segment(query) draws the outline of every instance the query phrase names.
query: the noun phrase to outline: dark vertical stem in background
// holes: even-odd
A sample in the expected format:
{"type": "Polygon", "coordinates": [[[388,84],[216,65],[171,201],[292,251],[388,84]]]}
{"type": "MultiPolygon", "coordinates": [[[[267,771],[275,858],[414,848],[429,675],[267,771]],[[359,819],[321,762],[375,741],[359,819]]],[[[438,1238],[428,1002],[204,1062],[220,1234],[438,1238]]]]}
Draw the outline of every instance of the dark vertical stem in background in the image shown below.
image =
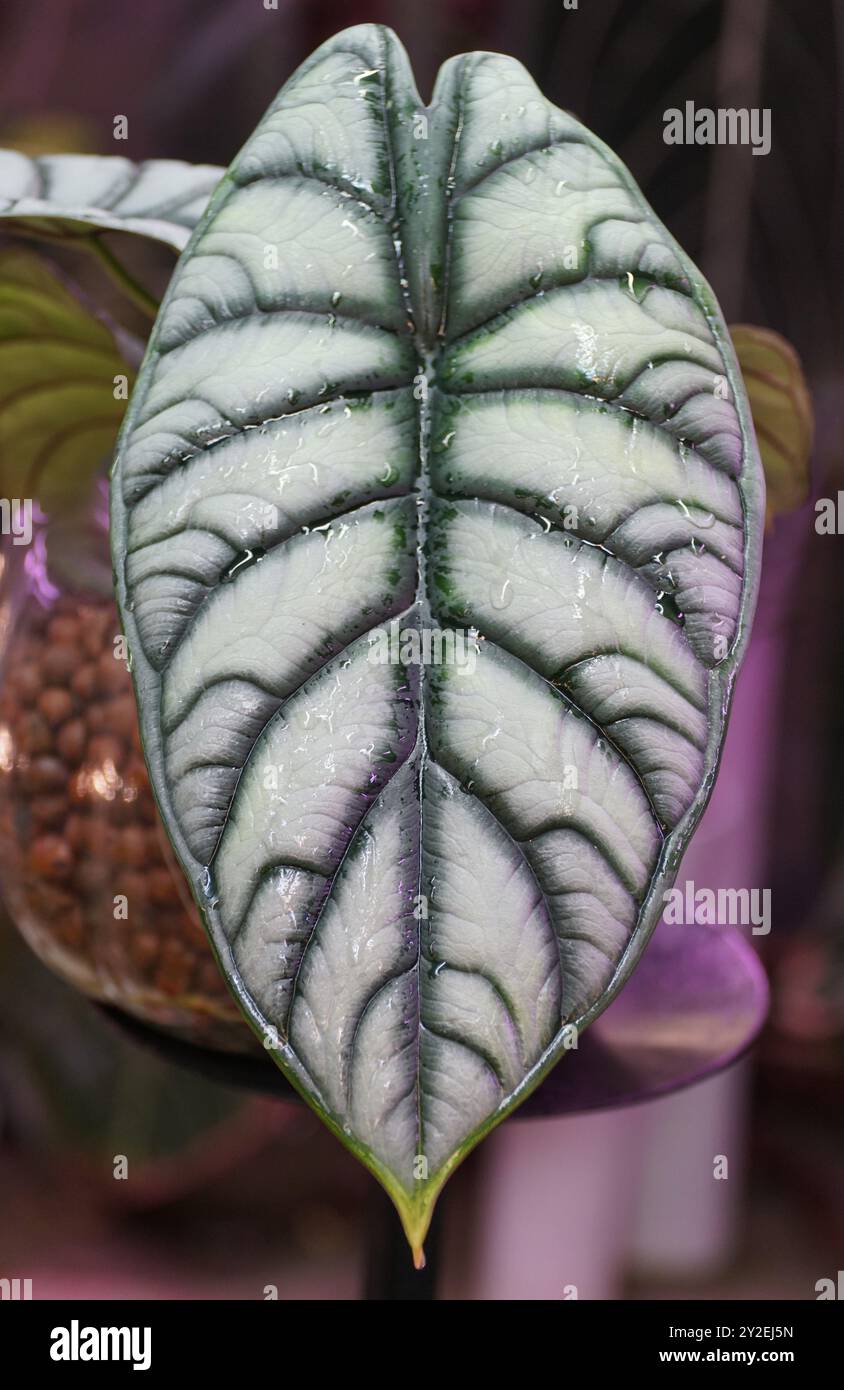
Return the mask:
{"type": "MultiPolygon", "coordinates": [[[[713,149],[707,198],[702,269],[714,286],[727,320],[739,318],[742,312],[743,287],[750,236],[755,156],[747,146],[716,145],[713,149]]],[[[765,38],[770,0],[726,0],[717,62],[716,103],[719,108],[753,108],[759,105],[765,38]]],[[[776,138],[772,112],[772,140],[776,138]]]]}

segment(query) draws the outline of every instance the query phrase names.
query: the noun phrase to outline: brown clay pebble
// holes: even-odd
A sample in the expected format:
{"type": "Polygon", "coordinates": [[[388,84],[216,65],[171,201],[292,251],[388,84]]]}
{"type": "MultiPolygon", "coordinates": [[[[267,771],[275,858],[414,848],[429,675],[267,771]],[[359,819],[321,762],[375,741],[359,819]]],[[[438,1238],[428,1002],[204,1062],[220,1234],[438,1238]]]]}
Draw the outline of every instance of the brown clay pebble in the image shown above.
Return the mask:
{"type": "Polygon", "coordinates": [[[134,803],[126,798],[122,789],[119,789],[109,804],[109,818],[111,823],[120,828],[132,825],[136,818],[134,803]]]}
{"type": "Polygon", "coordinates": [[[65,644],[57,644],[50,647],[45,654],[42,663],[42,669],[45,679],[52,684],[61,684],[66,686],[71,679],[79,664],[79,654],[77,649],[65,644]]]}
{"type": "Polygon", "coordinates": [[[66,689],[56,686],[50,686],[42,692],[38,699],[38,709],[50,725],[54,727],[61,724],[69,718],[73,712],[74,704],[73,697],[66,689]]]}
{"type": "Polygon", "coordinates": [[[74,851],[77,852],[87,847],[89,838],[89,820],[85,817],[75,812],[68,816],[65,825],[65,836],[74,851]]]}
{"type": "Polygon", "coordinates": [[[86,724],[91,733],[99,733],[103,732],[105,727],[104,720],[106,705],[103,703],[96,703],[92,702],[88,704],[86,712],[86,724]]]}
{"type": "Polygon", "coordinates": [[[115,864],[116,856],[116,847],[119,833],[112,823],[113,803],[101,801],[92,808],[93,812],[89,822],[88,839],[89,852],[97,858],[108,865],[111,872],[115,864]]]}
{"type": "Polygon", "coordinates": [[[63,789],[68,779],[68,770],[65,764],[55,757],[45,755],[34,758],[26,768],[20,770],[20,781],[25,791],[35,794],[63,789]]]}
{"type": "Polygon", "coordinates": [[[88,744],[85,759],[86,764],[96,767],[102,767],[109,762],[118,770],[124,761],[124,747],[121,741],[112,735],[102,734],[91,738],[88,744]]]}
{"type": "Polygon", "coordinates": [[[69,616],[54,616],[47,627],[47,638],[51,643],[64,644],[74,647],[78,643],[80,635],[80,627],[76,618],[69,616]]]}
{"type": "Polygon", "coordinates": [[[85,623],[83,629],[82,644],[87,655],[93,658],[98,658],[102,651],[103,647],[102,633],[99,624],[90,621],[85,623]]]}
{"type": "Polygon", "coordinates": [[[107,648],[98,659],[97,666],[98,685],[102,691],[116,694],[125,689],[125,683],[128,674],[124,663],[115,656],[113,651],[107,648]]]}
{"type": "Polygon", "coordinates": [[[90,700],[96,691],[97,685],[97,673],[95,665],[89,662],[78,667],[73,676],[71,682],[72,690],[84,701],[90,700]]]}
{"type": "Polygon", "coordinates": [[[21,722],[20,737],[20,746],[27,754],[32,755],[48,751],[52,745],[52,734],[48,724],[41,714],[34,710],[25,715],[21,722]]]}
{"type": "Polygon", "coordinates": [[[146,838],[144,832],[140,827],[129,825],[121,830],[117,838],[115,856],[118,863],[135,868],[142,868],[146,861],[146,838]]]}
{"type": "Polygon", "coordinates": [[[15,673],[14,682],[15,690],[18,697],[25,705],[32,703],[36,700],[42,688],[43,683],[37,666],[33,664],[22,664],[15,673]]]}
{"type": "Polygon", "coordinates": [[[119,890],[125,894],[128,900],[130,918],[146,905],[149,895],[148,890],[147,875],[143,873],[130,871],[123,874],[120,880],[119,890]]]}
{"type": "Polygon", "coordinates": [[[106,887],[113,873],[113,865],[96,858],[89,858],[82,861],[77,867],[74,874],[74,881],[85,897],[94,897],[100,895],[106,887]]]}
{"type": "Polygon", "coordinates": [[[171,871],[165,868],[155,868],[148,875],[150,897],[153,903],[159,906],[165,906],[180,902],[178,888],[171,871]]]}
{"type": "Polygon", "coordinates": [[[183,994],[188,990],[193,974],[193,963],[189,954],[185,952],[180,943],[175,941],[166,941],[162,948],[158,968],[155,973],[155,984],[164,993],[171,996],[183,994]]]}
{"type": "Polygon", "coordinates": [[[61,828],[67,814],[68,804],[65,796],[49,796],[37,797],[29,804],[33,820],[38,827],[61,828]]]}
{"type": "Polygon", "coordinates": [[[43,835],[34,840],[31,846],[28,859],[28,867],[31,873],[53,881],[61,881],[68,878],[73,871],[74,861],[73,852],[65,839],[55,835],[43,835]]]}
{"type": "Polygon", "coordinates": [[[127,739],[133,738],[137,729],[137,718],[134,701],[131,695],[122,695],[108,702],[103,709],[103,727],[107,730],[127,739]]]}
{"type": "Polygon", "coordinates": [[[86,737],[86,729],[84,721],[79,717],[68,721],[60,729],[56,738],[56,748],[63,759],[69,764],[74,766],[79,764],[85,751],[86,737]]]}
{"type": "Polygon", "coordinates": [[[71,800],[80,803],[89,801],[92,795],[89,770],[83,767],[72,774],[68,783],[68,794],[71,800]]]}

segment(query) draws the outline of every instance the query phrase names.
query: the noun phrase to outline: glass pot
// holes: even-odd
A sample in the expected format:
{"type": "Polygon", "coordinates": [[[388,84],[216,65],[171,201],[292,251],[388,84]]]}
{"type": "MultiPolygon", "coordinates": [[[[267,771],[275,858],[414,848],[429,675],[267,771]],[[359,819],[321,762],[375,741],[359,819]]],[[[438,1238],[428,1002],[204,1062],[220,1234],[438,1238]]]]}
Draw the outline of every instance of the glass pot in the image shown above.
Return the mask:
{"type": "Polygon", "coordinates": [[[230,996],[160,822],[142,754],[132,686],[111,585],[106,484],[100,480],[86,508],[50,521],[32,503],[32,535],[28,545],[4,535],[0,579],[0,883],[7,911],[29,945],[52,970],[93,999],[107,1003],[180,1038],[226,1051],[249,1051],[258,1046],[230,996]]]}

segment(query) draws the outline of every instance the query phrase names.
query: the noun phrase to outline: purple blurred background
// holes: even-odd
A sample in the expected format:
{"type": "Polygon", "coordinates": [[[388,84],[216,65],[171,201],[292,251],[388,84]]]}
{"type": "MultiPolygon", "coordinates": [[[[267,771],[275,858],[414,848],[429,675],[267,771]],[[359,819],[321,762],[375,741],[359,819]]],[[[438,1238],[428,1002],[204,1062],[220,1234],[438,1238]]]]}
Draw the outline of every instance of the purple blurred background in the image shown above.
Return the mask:
{"type": "MultiPolygon", "coordinates": [[[[728,319],[774,327],[794,343],[810,380],[817,420],[811,499],[801,512],[775,521],[767,536],[762,601],[716,793],[681,872],[699,885],[771,888],[773,930],[757,940],[774,987],[771,1020],[751,1060],[691,1091],[638,1108],[579,1118],[509,1122],[468,1161],[449,1189],[441,1232],[439,1296],[453,1298],[562,1298],[573,1284],[582,1298],[815,1298],[815,1283],[844,1267],[844,814],[841,799],[844,696],[843,537],[815,533],[813,501],[844,488],[842,321],[844,4],[827,0],[584,0],[573,10],[556,0],[410,0],[365,4],[248,0],[146,0],[142,6],[98,0],[6,0],[0,15],[0,143],[37,152],[71,150],[227,164],[291,70],[322,40],[344,26],[373,19],[392,25],[408,48],[423,96],[445,57],[472,47],[503,50],[523,60],[551,99],[571,110],[620,153],[658,213],[709,277],[728,319]],[[771,108],[772,152],[759,159],[746,147],[672,147],[663,142],[663,111],[685,103],[771,108]],[[130,139],[115,146],[111,126],[116,115],[128,116],[130,139]],[[727,1181],[712,1177],[717,1155],[730,1158],[727,1181]]],[[[140,1051],[46,973],[3,922],[0,926],[0,1274],[34,1278],[37,1296],[265,1297],[359,1298],[368,1237],[384,1215],[371,1181],[309,1114],[197,1080],[140,1051]],[[130,1155],[131,1181],[113,1181],[113,1155],[130,1155]]]]}

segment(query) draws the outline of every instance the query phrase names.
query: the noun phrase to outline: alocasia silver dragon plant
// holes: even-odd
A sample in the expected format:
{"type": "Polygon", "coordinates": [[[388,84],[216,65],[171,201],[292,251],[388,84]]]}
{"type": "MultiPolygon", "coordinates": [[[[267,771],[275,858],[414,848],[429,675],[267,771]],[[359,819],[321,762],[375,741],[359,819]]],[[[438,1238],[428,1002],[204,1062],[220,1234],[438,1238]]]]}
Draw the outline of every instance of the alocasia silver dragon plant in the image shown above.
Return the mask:
{"type": "Polygon", "coordinates": [[[449,60],[425,108],[394,34],[365,25],[328,41],[290,79],[213,194],[180,259],[159,313],[119,441],[111,498],[117,594],[130,647],[146,756],[163,819],[202,911],[221,966],[250,1021],[287,1077],[391,1194],[418,1260],[437,1193],[465,1154],[527,1095],[622,986],[642,952],[714,781],[734,674],[747,641],[759,570],[764,491],[748,406],[732,345],[711,290],[652,212],[619,159],[575,119],[550,105],[515,60],[483,52],[449,60]]]}

